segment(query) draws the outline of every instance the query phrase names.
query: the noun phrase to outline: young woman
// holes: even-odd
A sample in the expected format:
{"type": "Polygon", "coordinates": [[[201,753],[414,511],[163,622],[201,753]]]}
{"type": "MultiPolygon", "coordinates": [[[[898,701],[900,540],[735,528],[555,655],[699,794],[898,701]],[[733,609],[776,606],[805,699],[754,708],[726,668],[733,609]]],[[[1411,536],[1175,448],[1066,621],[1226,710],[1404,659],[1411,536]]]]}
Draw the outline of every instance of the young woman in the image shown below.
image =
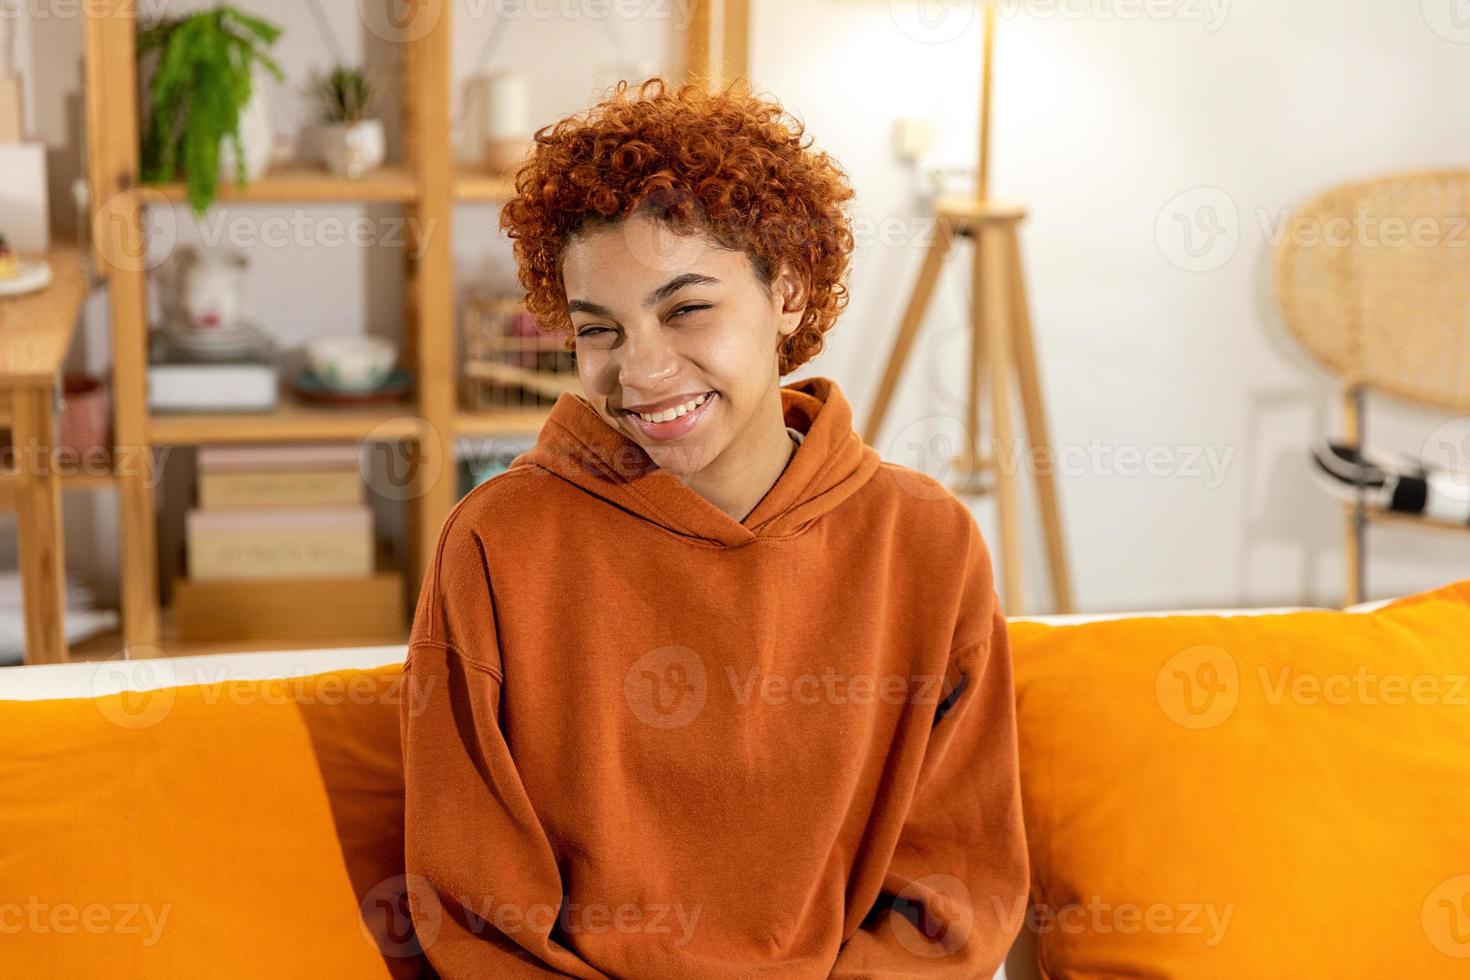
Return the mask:
{"type": "Polygon", "coordinates": [[[500,221],[512,239],[528,307],[544,328],[567,333],[584,393],[559,398],[534,447],[458,503],[445,524],[419,598],[409,645],[404,723],[408,903],[426,957],[445,978],[867,978],[991,976],[1022,924],[1028,887],[1009,653],[987,548],[967,507],[934,479],[883,460],[854,432],[849,402],[829,378],[779,381],[818,352],[847,299],[844,281],[852,246],[846,177],[779,106],[738,85],[716,94],[652,80],[539,132],[500,221]]]}

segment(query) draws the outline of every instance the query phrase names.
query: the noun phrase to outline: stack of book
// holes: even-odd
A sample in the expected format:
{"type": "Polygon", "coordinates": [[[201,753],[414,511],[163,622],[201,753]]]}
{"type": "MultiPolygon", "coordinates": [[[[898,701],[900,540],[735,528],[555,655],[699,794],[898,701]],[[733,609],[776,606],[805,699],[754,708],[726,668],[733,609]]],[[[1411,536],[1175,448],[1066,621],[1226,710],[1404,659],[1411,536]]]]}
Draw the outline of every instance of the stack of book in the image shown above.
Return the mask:
{"type": "Polygon", "coordinates": [[[356,444],[205,446],[198,451],[197,505],[185,517],[186,579],[175,582],[174,619],[179,639],[186,642],[247,639],[328,639],[397,638],[403,627],[402,578],[395,572],[377,573],[372,507],[368,504],[356,444]]]}
{"type": "Polygon", "coordinates": [[[177,328],[157,329],[150,334],[147,383],[149,409],[158,412],[248,412],[271,411],[278,407],[278,352],[273,341],[258,328],[247,325],[234,333],[214,338],[200,332],[177,328]]]}

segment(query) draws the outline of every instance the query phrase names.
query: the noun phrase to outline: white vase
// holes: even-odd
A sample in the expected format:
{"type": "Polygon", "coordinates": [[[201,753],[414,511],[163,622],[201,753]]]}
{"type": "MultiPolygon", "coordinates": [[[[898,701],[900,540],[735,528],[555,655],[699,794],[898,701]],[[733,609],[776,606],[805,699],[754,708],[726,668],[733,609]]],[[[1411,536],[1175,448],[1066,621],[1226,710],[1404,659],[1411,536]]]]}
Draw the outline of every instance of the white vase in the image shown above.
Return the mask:
{"type": "MultiPolygon", "coordinates": [[[[272,151],[273,134],[263,74],[257,71],[252,77],[251,96],[241,111],[239,121],[241,141],[243,145],[243,172],[247,181],[253,181],[263,176],[268,168],[272,151]]],[[[220,168],[219,175],[221,183],[234,183],[236,179],[237,165],[234,141],[228,136],[222,140],[220,151],[220,168]]]]}
{"type": "Polygon", "coordinates": [[[383,125],[380,119],[372,118],[353,123],[337,123],[324,126],[319,135],[319,146],[323,160],[330,171],[340,177],[357,178],[381,165],[385,159],[386,145],[383,125]]]}
{"type": "Polygon", "coordinates": [[[242,301],[242,288],[248,261],[242,254],[228,251],[205,250],[197,253],[184,271],[182,304],[188,328],[207,333],[228,333],[238,328],[242,301]]]}

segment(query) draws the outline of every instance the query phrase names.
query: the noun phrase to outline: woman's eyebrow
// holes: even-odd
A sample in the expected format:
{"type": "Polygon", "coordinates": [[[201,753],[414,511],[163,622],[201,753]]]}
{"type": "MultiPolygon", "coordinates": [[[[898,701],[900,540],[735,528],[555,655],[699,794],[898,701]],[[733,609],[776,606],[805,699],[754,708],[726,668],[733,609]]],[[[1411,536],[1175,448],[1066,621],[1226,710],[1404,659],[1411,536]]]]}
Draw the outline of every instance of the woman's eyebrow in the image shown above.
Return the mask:
{"type": "MultiPolygon", "coordinates": [[[[653,290],[644,300],[644,307],[655,306],[683,288],[693,285],[717,285],[721,282],[716,277],[692,272],[680,275],[653,290]]],[[[611,315],[611,311],[603,305],[582,299],[573,299],[568,302],[567,307],[568,313],[583,312],[594,315],[611,315]]]]}

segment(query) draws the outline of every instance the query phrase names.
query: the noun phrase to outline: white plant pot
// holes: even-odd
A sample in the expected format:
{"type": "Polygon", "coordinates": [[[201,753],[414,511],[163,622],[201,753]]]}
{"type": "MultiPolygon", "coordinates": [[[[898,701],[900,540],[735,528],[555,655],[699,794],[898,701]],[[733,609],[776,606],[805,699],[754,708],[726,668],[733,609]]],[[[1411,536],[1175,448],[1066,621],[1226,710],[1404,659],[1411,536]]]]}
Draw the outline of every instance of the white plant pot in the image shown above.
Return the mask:
{"type": "Polygon", "coordinates": [[[383,125],[381,119],[374,118],[352,123],[341,123],[324,126],[319,134],[319,146],[324,163],[331,172],[339,177],[357,178],[380,166],[385,159],[386,145],[383,125]]]}
{"type": "MultiPolygon", "coordinates": [[[[251,95],[240,115],[240,133],[244,153],[243,170],[246,181],[253,181],[264,175],[268,168],[272,152],[273,134],[263,74],[257,72],[252,79],[251,95]]],[[[235,183],[237,171],[236,153],[233,140],[226,136],[220,148],[220,168],[219,175],[221,183],[235,183]]]]}

